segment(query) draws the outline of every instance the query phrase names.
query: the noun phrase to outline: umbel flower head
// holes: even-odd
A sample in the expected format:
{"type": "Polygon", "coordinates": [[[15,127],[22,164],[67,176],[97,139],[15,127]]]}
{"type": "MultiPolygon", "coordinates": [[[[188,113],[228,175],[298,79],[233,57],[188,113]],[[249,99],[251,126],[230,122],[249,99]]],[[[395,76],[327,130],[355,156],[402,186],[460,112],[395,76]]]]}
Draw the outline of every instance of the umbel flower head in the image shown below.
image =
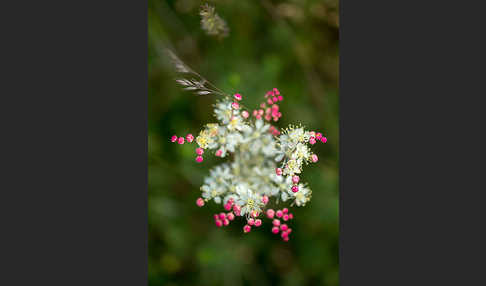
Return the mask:
{"type": "MultiPolygon", "coordinates": [[[[184,138],[173,135],[170,140],[179,144],[195,143],[195,162],[203,163],[203,156],[212,155],[222,158],[231,157],[210,170],[201,187],[201,195],[196,201],[197,206],[201,207],[210,202],[223,205],[224,211],[213,216],[217,227],[227,226],[239,216],[247,220],[242,232],[246,233],[263,225],[262,219],[266,218],[271,220],[270,230],[275,234],[279,234],[284,241],[288,241],[292,230],[286,223],[295,217],[286,207],[275,210],[266,207],[272,199],[277,204],[286,204],[290,207],[303,207],[311,200],[312,192],[306,183],[300,179],[304,166],[318,161],[318,157],[310,148],[319,141],[325,143],[328,139],[318,132],[306,130],[304,127],[291,125],[281,131],[274,125],[282,116],[278,104],[284,99],[276,87],[264,94],[264,100],[257,109],[247,110],[240,104],[244,97],[240,94],[228,95],[219,90],[213,90],[210,83],[198,75],[199,79],[177,79],[179,83],[187,89],[187,83],[200,81],[204,84],[192,89],[199,95],[201,90],[223,96],[214,105],[214,114],[216,122],[206,124],[195,138],[191,133],[184,138]]],[[[193,72],[172,54],[181,66],[190,74],[193,72]]]]}

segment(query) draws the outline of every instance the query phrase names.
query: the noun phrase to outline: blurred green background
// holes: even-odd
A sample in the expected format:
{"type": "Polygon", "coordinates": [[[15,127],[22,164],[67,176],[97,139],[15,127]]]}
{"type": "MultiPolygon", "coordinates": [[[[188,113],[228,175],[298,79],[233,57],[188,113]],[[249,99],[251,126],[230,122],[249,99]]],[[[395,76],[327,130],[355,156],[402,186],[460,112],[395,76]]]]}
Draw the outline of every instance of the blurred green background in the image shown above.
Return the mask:
{"type": "Polygon", "coordinates": [[[338,255],[339,223],[338,219],[339,137],[338,129],[339,113],[338,71],[339,63],[338,0],[244,1],[149,0],[148,22],[149,152],[149,202],[149,285],[339,285],[339,262],[338,255]],[[283,116],[277,125],[281,127],[300,122],[309,129],[323,132],[328,139],[327,144],[318,144],[313,148],[321,160],[305,168],[302,177],[313,191],[312,201],[304,208],[290,208],[296,218],[289,224],[293,231],[289,242],[284,242],[270,231],[269,221],[265,219],[262,227],[247,234],[242,233],[243,220],[234,221],[226,228],[216,228],[212,215],[222,210],[222,206],[210,203],[199,209],[194,202],[200,195],[199,188],[210,168],[219,162],[212,156],[206,156],[203,164],[195,164],[195,144],[177,145],[169,141],[170,136],[190,133],[197,135],[203,124],[216,121],[211,114],[215,96],[198,97],[179,88],[175,82],[162,52],[163,47],[169,47],[189,66],[228,93],[241,92],[245,105],[251,108],[262,102],[265,91],[277,87],[285,98],[280,106],[283,116]],[[200,27],[199,6],[208,2],[227,23],[231,30],[226,38],[209,37],[200,27]]]}

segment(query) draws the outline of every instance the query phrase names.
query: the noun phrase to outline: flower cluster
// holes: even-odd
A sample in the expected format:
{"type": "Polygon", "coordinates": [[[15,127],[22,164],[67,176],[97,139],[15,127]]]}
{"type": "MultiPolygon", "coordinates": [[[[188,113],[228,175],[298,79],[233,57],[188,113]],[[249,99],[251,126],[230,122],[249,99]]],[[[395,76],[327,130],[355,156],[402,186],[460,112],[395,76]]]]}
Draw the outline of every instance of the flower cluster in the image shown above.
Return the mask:
{"type": "Polygon", "coordinates": [[[267,207],[271,198],[275,199],[276,204],[289,201],[291,206],[304,206],[310,201],[312,192],[300,178],[304,165],[318,162],[318,156],[311,151],[311,146],[319,142],[326,143],[328,139],[318,132],[305,130],[302,126],[290,126],[282,131],[269,123],[278,121],[282,115],[277,104],[284,99],[278,90],[275,88],[265,94],[265,101],[260,104],[260,109],[253,110],[251,114],[240,103],[242,99],[241,95],[226,96],[214,105],[214,114],[218,122],[205,125],[196,138],[191,133],[184,137],[172,136],[171,141],[180,144],[195,142],[198,146],[195,150],[197,163],[201,163],[206,152],[222,158],[231,155],[232,160],[221,164],[211,169],[201,188],[202,196],[195,202],[200,208],[210,201],[218,204],[223,204],[225,211],[214,215],[215,224],[219,227],[226,226],[237,217],[244,217],[247,222],[243,229],[244,234],[250,232],[253,227],[260,227],[263,223],[262,218],[266,217],[272,221],[271,231],[276,234],[280,233],[283,240],[288,241],[292,228],[279,220],[288,221],[294,218],[287,208],[275,211],[267,207]]]}

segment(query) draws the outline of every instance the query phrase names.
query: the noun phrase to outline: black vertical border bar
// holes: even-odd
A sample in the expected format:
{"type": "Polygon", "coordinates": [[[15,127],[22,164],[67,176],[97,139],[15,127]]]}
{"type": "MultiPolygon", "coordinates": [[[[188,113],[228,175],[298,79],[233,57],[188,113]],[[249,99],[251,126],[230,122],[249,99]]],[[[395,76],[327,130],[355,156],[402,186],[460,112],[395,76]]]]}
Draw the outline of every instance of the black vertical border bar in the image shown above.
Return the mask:
{"type": "Polygon", "coordinates": [[[439,1],[388,1],[378,0],[360,1],[340,0],[340,286],[365,285],[485,285],[484,264],[484,199],[478,196],[484,194],[484,106],[484,79],[485,52],[483,8],[473,6],[482,2],[466,1],[460,3],[439,1]]]}
{"type": "Polygon", "coordinates": [[[79,2],[52,1],[4,2],[0,11],[3,20],[1,54],[3,74],[1,114],[2,118],[2,155],[3,173],[1,190],[10,197],[2,199],[2,264],[6,266],[0,277],[0,285],[147,285],[148,255],[147,173],[148,91],[148,58],[147,1],[86,1],[79,2]]]}

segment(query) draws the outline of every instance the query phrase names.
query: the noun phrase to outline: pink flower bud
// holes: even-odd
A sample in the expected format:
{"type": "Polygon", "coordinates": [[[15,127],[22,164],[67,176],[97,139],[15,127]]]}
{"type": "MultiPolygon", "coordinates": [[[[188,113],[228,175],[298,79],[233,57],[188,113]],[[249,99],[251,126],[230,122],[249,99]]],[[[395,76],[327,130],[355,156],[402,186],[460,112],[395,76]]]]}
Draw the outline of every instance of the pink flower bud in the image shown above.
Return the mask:
{"type": "Polygon", "coordinates": [[[283,172],[281,168],[276,168],[276,173],[278,176],[282,175],[282,171],[283,172]]]}
{"type": "Polygon", "coordinates": [[[288,228],[287,232],[289,235],[292,231],[292,229],[290,228],[288,228]]]}
{"type": "Polygon", "coordinates": [[[242,111],[242,115],[245,119],[249,117],[249,113],[245,110],[246,111],[242,111]]]}
{"type": "Polygon", "coordinates": [[[257,116],[256,114],[256,119],[261,119],[262,117],[259,113],[257,116]]]}
{"type": "Polygon", "coordinates": [[[300,181],[300,177],[296,175],[295,174],[292,178],[292,182],[295,184],[296,184],[300,181]]]}
{"type": "Polygon", "coordinates": [[[282,210],[283,214],[287,214],[288,212],[288,208],[283,208],[282,210]]]}
{"type": "Polygon", "coordinates": [[[286,231],[288,228],[288,226],[286,224],[282,224],[281,226],[280,224],[280,228],[282,231],[286,231]]]}
{"type": "Polygon", "coordinates": [[[265,204],[266,205],[269,201],[269,199],[267,195],[263,195],[265,196],[262,196],[262,200],[263,204],[265,204]]]}
{"type": "Polygon", "coordinates": [[[201,163],[203,161],[203,157],[201,156],[197,156],[196,158],[196,162],[201,163]]]}
{"type": "Polygon", "coordinates": [[[288,238],[288,233],[286,231],[282,231],[281,236],[283,238],[288,238]]]}
{"type": "Polygon", "coordinates": [[[218,219],[218,220],[215,221],[215,223],[217,227],[221,227],[223,224],[223,222],[222,221],[218,219]]]}
{"type": "Polygon", "coordinates": [[[179,137],[178,140],[178,144],[184,144],[184,138],[183,137],[179,137]]]}
{"type": "Polygon", "coordinates": [[[280,101],[284,100],[283,99],[283,98],[280,94],[278,97],[279,102],[280,101]]]}
{"type": "Polygon", "coordinates": [[[234,220],[235,216],[232,212],[231,212],[227,214],[226,217],[227,219],[231,221],[234,220]]]}
{"type": "Polygon", "coordinates": [[[273,92],[275,95],[279,95],[280,93],[278,89],[277,88],[273,88],[273,92]]]}
{"type": "Polygon", "coordinates": [[[268,114],[269,115],[265,115],[264,119],[265,117],[265,120],[269,121],[273,118],[268,114]]]}
{"type": "Polygon", "coordinates": [[[218,214],[214,214],[213,216],[216,222],[216,220],[219,220],[219,215],[218,214]]]}
{"type": "Polygon", "coordinates": [[[268,98],[267,102],[269,105],[273,104],[273,102],[271,98],[268,98]]]}
{"type": "Polygon", "coordinates": [[[275,226],[279,226],[280,224],[280,220],[276,219],[275,218],[272,222],[273,225],[275,226]]]}
{"type": "Polygon", "coordinates": [[[320,140],[322,138],[322,134],[320,133],[316,133],[316,139],[320,140]]]}
{"type": "Polygon", "coordinates": [[[272,228],[272,233],[277,234],[279,233],[279,227],[275,226],[273,227],[272,228]]]}
{"type": "Polygon", "coordinates": [[[247,225],[246,225],[243,227],[244,233],[247,233],[251,231],[251,226],[247,225]]]}
{"type": "Polygon", "coordinates": [[[222,212],[219,214],[219,219],[224,220],[226,218],[226,214],[222,212]]]}
{"type": "Polygon", "coordinates": [[[233,207],[233,212],[234,212],[236,216],[240,216],[241,211],[241,207],[235,204],[233,207]]]}
{"type": "Polygon", "coordinates": [[[251,214],[251,216],[255,218],[259,216],[259,213],[256,211],[252,211],[251,214]]]}
{"type": "Polygon", "coordinates": [[[318,156],[315,154],[314,153],[311,157],[312,162],[316,163],[318,160],[318,156]]]}
{"type": "Polygon", "coordinates": [[[275,218],[274,217],[275,211],[272,209],[268,209],[266,213],[268,218],[271,219],[275,218]]]}
{"type": "Polygon", "coordinates": [[[194,139],[194,136],[192,134],[188,134],[187,136],[186,134],[186,138],[187,142],[192,143],[194,139]]]}
{"type": "Polygon", "coordinates": [[[291,191],[295,193],[299,191],[299,187],[297,185],[293,185],[295,186],[292,186],[291,190],[293,190],[291,191]]]}
{"type": "Polygon", "coordinates": [[[286,221],[289,219],[289,215],[288,214],[284,214],[283,216],[283,220],[286,221]]]}
{"type": "Polygon", "coordinates": [[[234,98],[239,101],[242,100],[242,96],[241,95],[237,93],[238,94],[234,94],[234,98]]]}
{"type": "Polygon", "coordinates": [[[289,219],[293,219],[293,214],[291,213],[288,214],[289,218],[289,219]]]}
{"type": "Polygon", "coordinates": [[[326,137],[322,137],[321,140],[324,144],[325,143],[327,142],[327,138],[326,137]]]}
{"type": "Polygon", "coordinates": [[[277,210],[276,215],[279,219],[280,218],[283,216],[283,212],[281,210],[277,210]]]}
{"type": "Polygon", "coordinates": [[[230,211],[232,209],[232,205],[230,203],[226,203],[224,206],[224,208],[226,211],[230,211]]]}
{"type": "Polygon", "coordinates": [[[258,111],[257,110],[253,110],[253,114],[252,112],[253,116],[257,116],[258,115],[258,111]]]}
{"type": "Polygon", "coordinates": [[[223,225],[226,226],[230,224],[228,223],[230,223],[228,219],[224,219],[223,221],[223,225]]]}
{"type": "Polygon", "coordinates": [[[204,200],[202,198],[198,198],[196,201],[197,206],[200,207],[204,206],[204,200]]]}
{"type": "Polygon", "coordinates": [[[220,149],[215,152],[215,156],[220,157],[222,156],[222,152],[224,152],[220,149]]]}
{"type": "Polygon", "coordinates": [[[252,226],[253,225],[254,225],[255,220],[252,218],[248,219],[248,223],[247,221],[248,225],[252,226]]]}
{"type": "Polygon", "coordinates": [[[255,226],[258,227],[262,225],[262,223],[261,219],[256,219],[255,222],[255,226]]]}
{"type": "Polygon", "coordinates": [[[171,142],[176,142],[178,137],[175,135],[174,134],[171,138],[171,142]]]}
{"type": "Polygon", "coordinates": [[[202,155],[204,153],[204,149],[200,148],[197,148],[196,151],[197,156],[198,155],[202,155]]]}
{"type": "Polygon", "coordinates": [[[235,109],[239,109],[239,105],[238,102],[233,102],[232,104],[232,108],[235,109]]]}
{"type": "Polygon", "coordinates": [[[316,141],[314,137],[310,137],[309,142],[312,146],[313,145],[317,142],[316,141]]]}

